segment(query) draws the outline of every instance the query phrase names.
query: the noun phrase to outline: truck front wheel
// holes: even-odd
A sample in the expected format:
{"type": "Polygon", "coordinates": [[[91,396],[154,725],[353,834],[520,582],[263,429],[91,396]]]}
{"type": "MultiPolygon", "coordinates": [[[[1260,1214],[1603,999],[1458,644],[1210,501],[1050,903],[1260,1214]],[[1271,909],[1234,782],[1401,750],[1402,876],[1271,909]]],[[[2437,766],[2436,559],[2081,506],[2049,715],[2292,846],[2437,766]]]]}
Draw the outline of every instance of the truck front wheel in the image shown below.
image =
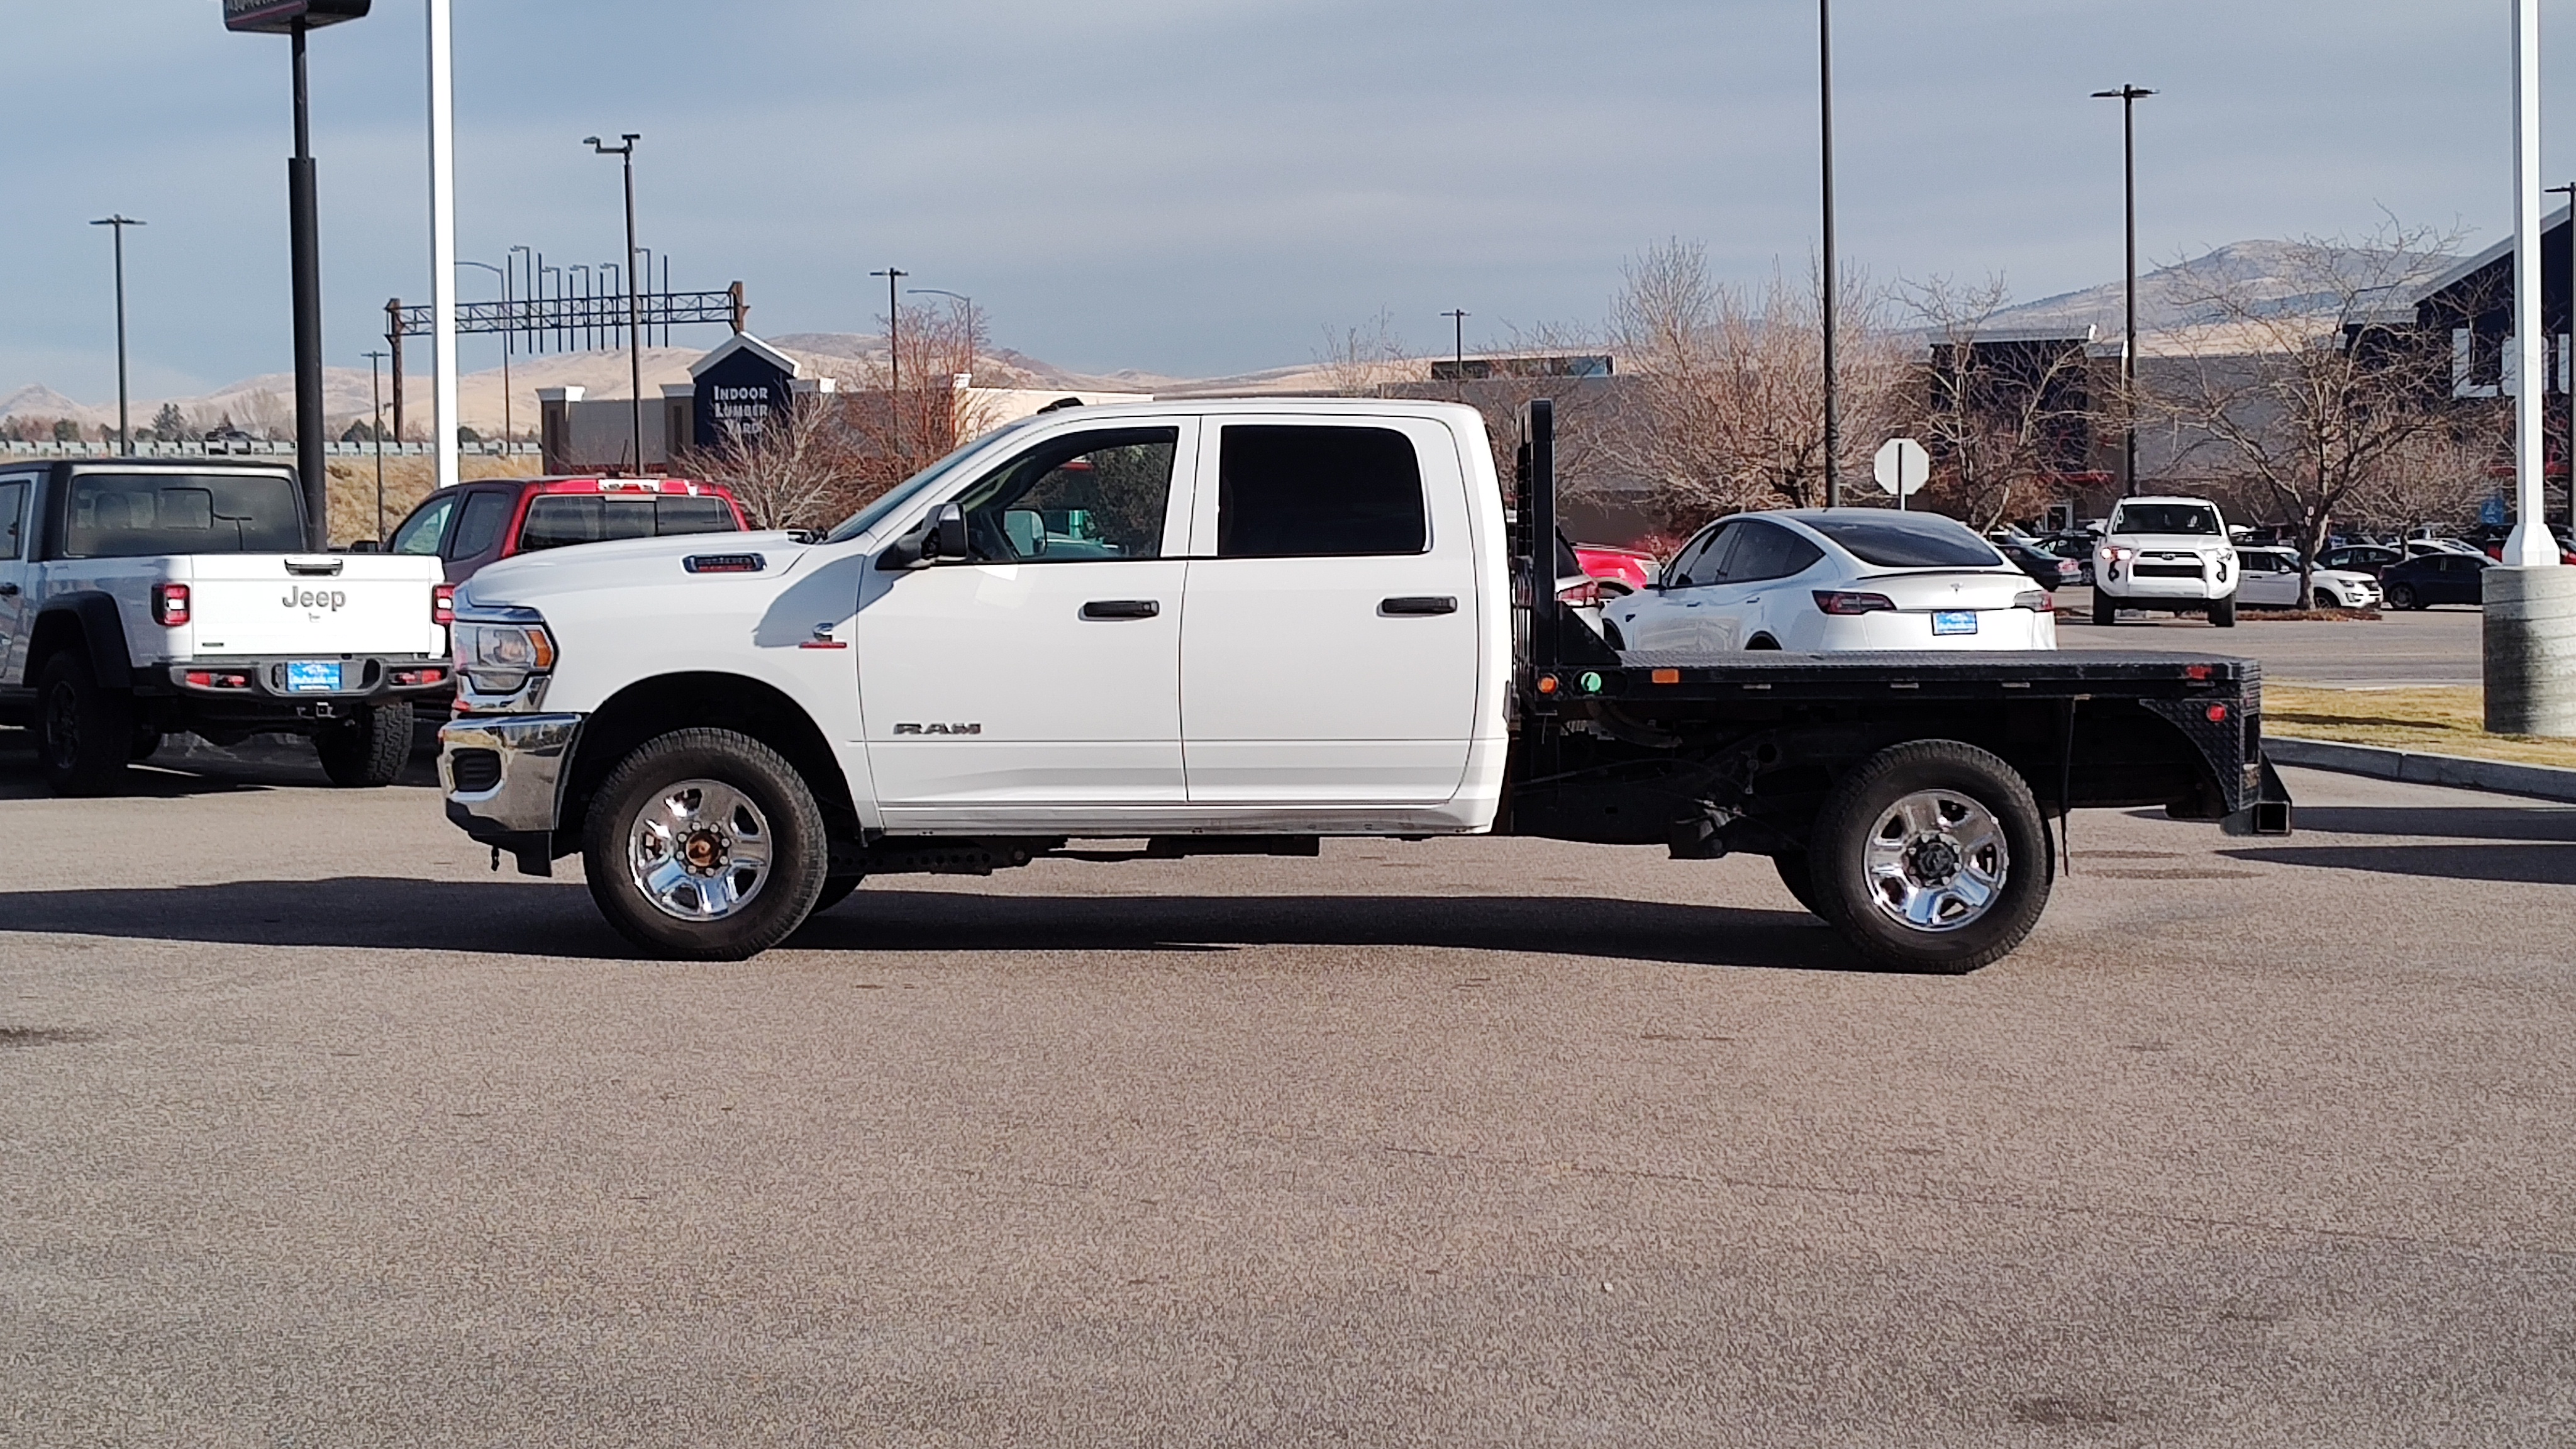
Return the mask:
{"type": "Polygon", "coordinates": [[[819,807],[805,781],[785,758],[758,740],[732,731],[689,728],[649,740],[620,762],[596,792],[584,826],[584,862],[589,891],[611,925],[643,951],[668,960],[743,960],[777,945],[808,918],[823,890],[829,851],[819,807]]]}
{"type": "Polygon", "coordinates": [[[1897,745],[1874,756],[1838,784],[1818,816],[1809,847],[1817,909],[1861,953],[1879,964],[1911,970],[1962,974],[1991,963],[2015,949],[2035,926],[2047,903],[2055,867],[2053,843],[2027,783],[2002,759],[1962,742],[1938,740],[1897,745]]]}
{"type": "Polygon", "coordinates": [[[2097,585],[2093,594],[2091,620],[2094,625],[2100,627],[2111,627],[2117,623],[2118,601],[2097,585]]]}
{"type": "Polygon", "coordinates": [[[89,661],[75,649],[58,652],[48,661],[40,677],[39,752],[50,789],[63,796],[101,796],[115,793],[124,780],[137,733],[131,694],[99,685],[89,661]]]}
{"type": "Polygon", "coordinates": [[[342,788],[382,788],[395,781],[410,754],[414,725],[412,706],[406,700],[364,707],[354,718],[329,724],[316,737],[317,753],[331,783],[342,788]]]}
{"type": "Polygon", "coordinates": [[[2212,601],[2208,610],[2208,617],[2212,625],[2219,628],[2234,628],[2237,622],[2237,598],[2232,595],[2226,598],[2212,601]]]}

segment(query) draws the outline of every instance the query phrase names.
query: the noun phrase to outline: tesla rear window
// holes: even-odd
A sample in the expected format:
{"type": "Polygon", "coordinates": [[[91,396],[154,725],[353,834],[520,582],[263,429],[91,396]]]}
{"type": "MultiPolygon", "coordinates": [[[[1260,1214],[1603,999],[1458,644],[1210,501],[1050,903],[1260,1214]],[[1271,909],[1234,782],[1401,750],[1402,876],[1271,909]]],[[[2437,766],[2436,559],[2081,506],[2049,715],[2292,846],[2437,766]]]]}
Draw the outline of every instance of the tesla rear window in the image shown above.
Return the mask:
{"type": "Polygon", "coordinates": [[[1983,568],[2001,565],[2003,561],[1991,547],[1964,526],[1947,519],[1918,515],[1901,520],[1829,515],[1799,519],[1868,565],[1891,568],[1983,568]]]}
{"type": "Polygon", "coordinates": [[[96,558],[198,554],[299,552],[305,547],[302,517],[292,480],[281,474],[143,474],[81,473],[72,479],[64,553],[69,557],[96,558]]]}

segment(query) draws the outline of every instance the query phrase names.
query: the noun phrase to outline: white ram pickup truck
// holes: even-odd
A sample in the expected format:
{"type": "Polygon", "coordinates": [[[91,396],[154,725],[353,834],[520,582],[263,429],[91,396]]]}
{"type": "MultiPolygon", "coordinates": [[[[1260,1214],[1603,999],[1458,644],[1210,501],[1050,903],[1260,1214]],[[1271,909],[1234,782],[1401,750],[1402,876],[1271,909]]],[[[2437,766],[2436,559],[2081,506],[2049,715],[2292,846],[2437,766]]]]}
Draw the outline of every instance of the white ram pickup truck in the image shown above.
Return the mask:
{"type": "Polygon", "coordinates": [[[411,748],[414,700],[443,700],[452,688],[445,624],[450,598],[436,558],[308,552],[302,494],[291,469],[236,462],[108,459],[0,465],[0,722],[33,726],[49,784],[64,795],[112,793],[130,761],[149,755],[166,735],[185,731],[224,745],[258,734],[289,733],[313,738],[330,779],[346,787],[390,784],[411,748]]]}
{"type": "Polygon", "coordinates": [[[1688,860],[1757,853],[1864,957],[1910,969],[1968,970],[2009,952],[2039,918],[2058,859],[2045,814],[2077,805],[2151,806],[2249,831],[2287,830],[2287,804],[2260,755],[2259,672],[2244,661],[2110,652],[1616,653],[1548,588],[1532,603],[1533,559],[1554,557],[1552,407],[1530,407],[1512,512],[1476,411],[1434,402],[1259,400],[1140,404],[1053,411],[987,435],[894,489],[821,538],[777,533],[624,541],[499,561],[464,585],[455,628],[460,714],[442,730],[441,772],[451,820],[532,875],[577,852],[594,902],[626,938],[654,956],[738,960],[777,943],[874,873],[988,872],[1063,853],[1071,840],[1143,842],[1124,858],[1316,853],[1320,838],[1522,835],[1661,848],[1688,860]]]}
{"type": "Polygon", "coordinates": [[[2241,577],[2235,549],[2219,507],[2211,500],[2183,497],[2135,497],[2117,502],[2096,547],[2093,622],[2104,627],[2116,623],[2120,607],[2205,614],[2215,627],[2235,626],[2241,577]]]}

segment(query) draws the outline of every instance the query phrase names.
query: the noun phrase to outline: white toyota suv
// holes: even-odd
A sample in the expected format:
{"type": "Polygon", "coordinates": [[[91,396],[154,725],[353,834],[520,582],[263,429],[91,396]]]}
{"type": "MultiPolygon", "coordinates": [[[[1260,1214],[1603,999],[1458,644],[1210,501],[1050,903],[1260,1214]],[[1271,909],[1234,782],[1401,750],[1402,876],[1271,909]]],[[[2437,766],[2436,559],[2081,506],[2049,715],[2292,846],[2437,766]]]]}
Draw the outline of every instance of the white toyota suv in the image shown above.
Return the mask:
{"type": "Polygon", "coordinates": [[[2236,552],[2218,505],[2206,499],[2182,497],[2136,497],[2115,504],[2095,551],[2094,624],[2106,626],[2116,623],[2119,608],[2159,609],[2180,613],[2205,612],[2213,626],[2227,628],[2235,625],[2240,581],[2236,552]]]}

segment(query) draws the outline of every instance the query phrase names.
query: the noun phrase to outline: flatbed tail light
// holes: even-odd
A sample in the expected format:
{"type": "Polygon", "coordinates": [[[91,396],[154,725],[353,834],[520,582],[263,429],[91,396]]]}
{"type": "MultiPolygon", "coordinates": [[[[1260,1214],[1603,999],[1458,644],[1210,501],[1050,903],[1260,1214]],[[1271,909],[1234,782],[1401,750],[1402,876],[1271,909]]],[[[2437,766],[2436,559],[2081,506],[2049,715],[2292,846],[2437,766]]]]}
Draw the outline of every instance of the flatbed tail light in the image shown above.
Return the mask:
{"type": "Polygon", "coordinates": [[[151,595],[151,609],[155,622],[166,627],[176,628],[187,625],[191,618],[191,588],[186,583],[164,583],[154,584],[151,595]]]}
{"type": "Polygon", "coordinates": [[[433,622],[441,627],[453,625],[456,586],[448,584],[441,584],[434,587],[432,604],[433,622]]]}
{"type": "Polygon", "coordinates": [[[1816,590],[1812,595],[1818,608],[1827,615],[1842,616],[1854,616],[1883,611],[1894,611],[1897,607],[1892,600],[1881,594],[1862,592],[1816,590]]]}
{"type": "Polygon", "coordinates": [[[2042,590],[2032,590],[2018,593],[2014,600],[2014,608],[2025,609],[2038,613],[2052,613],[2054,609],[2052,594],[2042,590]]]}

